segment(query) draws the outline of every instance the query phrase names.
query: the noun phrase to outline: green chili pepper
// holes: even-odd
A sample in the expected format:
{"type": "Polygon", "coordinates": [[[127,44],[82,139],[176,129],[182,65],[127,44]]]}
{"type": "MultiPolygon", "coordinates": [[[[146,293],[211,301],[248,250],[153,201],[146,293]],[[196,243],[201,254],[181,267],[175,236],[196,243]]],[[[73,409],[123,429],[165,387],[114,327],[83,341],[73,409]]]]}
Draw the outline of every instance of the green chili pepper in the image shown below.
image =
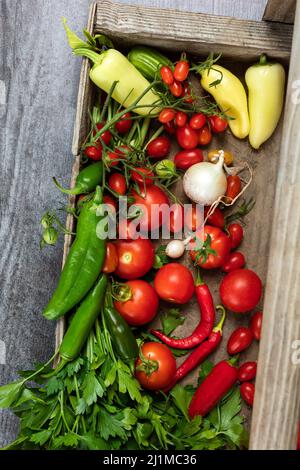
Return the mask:
{"type": "Polygon", "coordinates": [[[112,342],[118,356],[125,361],[129,361],[138,357],[138,346],[136,340],[130,327],[124,319],[114,307],[106,306],[104,308],[104,317],[106,326],[111,336],[112,342]]]}
{"type": "Polygon", "coordinates": [[[63,315],[80,302],[92,287],[100,272],[104,261],[106,241],[97,235],[97,225],[104,216],[97,215],[97,210],[102,202],[102,191],[98,185],[93,199],[84,204],[82,209],[78,218],[76,237],[72,245],[67,258],[57,287],[49,303],[42,314],[48,319],[56,319],[63,315]]]}
{"type": "Polygon", "coordinates": [[[59,354],[63,361],[72,361],[78,356],[92,328],[97,317],[101,311],[103,301],[107,284],[107,280],[106,275],[102,274],[93,288],[87,295],[77,309],[72,319],[59,349],[59,354]]]}
{"type": "Polygon", "coordinates": [[[102,180],[103,172],[103,162],[99,161],[88,166],[81,170],[76,179],[76,183],[74,188],[70,189],[66,189],[61,186],[54,177],[53,180],[55,184],[62,193],[71,194],[75,195],[88,193],[94,191],[97,185],[101,184],[102,180]]]}
{"type": "Polygon", "coordinates": [[[172,66],[172,62],[165,56],[159,52],[154,49],[143,46],[137,46],[132,48],[128,54],[128,59],[142,74],[146,79],[150,81],[154,80],[159,72],[161,66],[165,65],[172,66]]]}

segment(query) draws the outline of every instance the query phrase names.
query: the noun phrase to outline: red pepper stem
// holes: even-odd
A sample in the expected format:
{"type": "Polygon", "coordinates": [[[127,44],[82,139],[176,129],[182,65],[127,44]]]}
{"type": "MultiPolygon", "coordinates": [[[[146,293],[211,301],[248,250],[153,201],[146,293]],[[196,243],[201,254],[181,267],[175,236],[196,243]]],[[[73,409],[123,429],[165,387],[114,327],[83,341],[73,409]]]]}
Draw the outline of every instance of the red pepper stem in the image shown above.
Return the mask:
{"type": "Polygon", "coordinates": [[[197,269],[197,276],[195,285],[197,286],[205,284],[201,274],[200,269],[197,269]]]}
{"type": "Polygon", "coordinates": [[[233,366],[236,366],[239,360],[239,354],[238,354],[234,356],[229,360],[228,359],[228,363],[233,366]]]}
{"type": "Polygon", "coordinates": [[[218,323],[216,327],[214,327],[213,331],[216,332],[220,331],[222,334],[222,330],[224,322],[226,318],[226,311],[223,305],[218,305],[217,307],[216,305],[216,310],[221,310],[222,312],[222,316],[220,322],[218,323]]]}

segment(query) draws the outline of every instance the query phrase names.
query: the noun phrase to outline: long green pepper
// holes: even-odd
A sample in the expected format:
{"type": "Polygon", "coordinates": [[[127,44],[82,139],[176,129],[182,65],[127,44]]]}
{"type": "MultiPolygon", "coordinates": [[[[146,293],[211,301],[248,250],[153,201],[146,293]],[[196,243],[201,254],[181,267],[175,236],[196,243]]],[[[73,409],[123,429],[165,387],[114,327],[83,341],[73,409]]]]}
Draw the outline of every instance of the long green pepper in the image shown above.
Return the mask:
{"type": "Polygon", "coordinates": [[[95,190],[97,185],[101,184],[102,180],[103,172],[103,164],[101,160],[88,166],[82,169],[79,173],[76,179],[75,187],[71,189],[65,189],[57,182],[56,178],[53,178],[54,183],[60,191],[66,194],[76,195],[89,193],[95,190]]]}
{"type": "Polygon", "coordinates": [[[53,320],[59,318],[80,302],[92,287],[100,273],[104,262],[106,241],[98,237],[96,230],[98,224],[103,216],[97,216],[97,210],[102,203],[102,191],[98,185],[93,199],[84,204],[78,219],[76,237],[72,245],[67,258],[56,289],[49,303],[42,314],[48,319],[53,320]]]}

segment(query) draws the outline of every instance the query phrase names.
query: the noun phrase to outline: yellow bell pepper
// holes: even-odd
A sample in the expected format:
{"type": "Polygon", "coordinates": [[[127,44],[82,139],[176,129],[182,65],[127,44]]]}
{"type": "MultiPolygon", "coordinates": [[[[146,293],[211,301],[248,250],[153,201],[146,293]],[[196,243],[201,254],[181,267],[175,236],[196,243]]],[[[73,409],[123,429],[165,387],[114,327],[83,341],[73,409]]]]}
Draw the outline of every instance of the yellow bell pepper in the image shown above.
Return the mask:
{"type": "Polygon", "coordinates": [[[227,69],[221,66],[215,64],[209,69],[200,70],[201,76],[201,86],[212,95],[220,108],[224,112],[230,117],[234,119],[229,119],[229,126],[234,136],[241,139],[245,138],[249,133],[250,128],[246,93],[243,85],[239,79],[227,69]],[[218,82],[214,85],[212,82],[218,82]]]}
{"type": "Polygon", "coordinates": [[[254,149],[258,149],[273,133],[278,123],[283,108],[285,84],[285,71],[282,65],[278,63],[268,63],[265,55],[262,55],[259,63],[253,65],[247,69],[245,76],[246,83],[249,91],[249,105],[250,125],[249,142],[254,149]]]}

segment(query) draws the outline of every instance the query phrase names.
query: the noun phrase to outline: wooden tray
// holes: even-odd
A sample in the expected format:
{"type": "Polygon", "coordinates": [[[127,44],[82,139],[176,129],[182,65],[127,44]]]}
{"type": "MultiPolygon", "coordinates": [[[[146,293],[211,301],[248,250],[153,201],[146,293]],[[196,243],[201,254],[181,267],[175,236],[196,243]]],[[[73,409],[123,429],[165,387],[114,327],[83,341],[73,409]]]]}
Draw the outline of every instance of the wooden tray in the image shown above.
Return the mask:
{"type": "MultiPolygon", "coordinates": [[[[300,366],[293,365],[292,357],[295,340],[300,339],[300,315],[297,307],[300,303],[300,289],[296,288],[300,277],[300,264],[297,257],[300,252],[300,139],[299,126],[300,108],[297,104],[297,80],[300,76],[299,56],[300,52],[300,6],[296,14],[292,52],[292,25],[258,22],[168,10],[159,10],[102,1],[91,6],[87,29],[92,33],[101,32],[111,37],[118,47],[124,49],[135,44],[151,45],[171,53],[184,50],[200,59],[206,57],[209,52],[223,52],[222,63],[229,64],[231,68],[242,75],[246,68],[264,52],[271,58],[280,60],[289,70],[289,79],[284,118],[273,136],[259,152],[252,150],[247,141],[238,141],[228,131],[225,137],[215,137],[211,148],[223,146],[233,152],[237,161],[246,159],[254,168],[254,181],[248,195],[256,198],[256,206],[247,219],[247,227],[242,248],[247,257],[249,267],[258,272],[265,285],[264,303],[260,305],[264,312],[264,320],[259,352],[258,374],[256,380],[256,393],[252,421],[246,406],[244,411],[251,423],[250,449],[295,449],[300,410],[300,366]]],[[[80,149],[89,128],[88,110],[92,104],[94,87],[88,76],[90,66],[88,59],[83,59],[79,88],[77,110],[72,151],[75,157],[71,183],[73,186],[79,170],[80,149]]],[[[235,326],[248,323],[249,315],[235,315],[230,313],[227,318],[222,345],[211,359],[216,360],[227,357],[226,346],[228,336],[235,326]]],[[[182,335],[191,331],[197,322],[199,314],[196,304],[192,301],[184,310],[187,314],[186,323],[175,332],[182,335]]],[[[219,304],[218,287],[221,276],[207,273],[206,279],[214,295],[215,302],[219,304]]],[[[243,360],[256,359],[258,346],[254,344],[247,353],[241,355],[243,360]]],[[[57,325],[56,342],[60,344],[65,328],[64,320],[60,320],[57,325]]],[[[72,241],[70,236],[65,236],[64,261],[72,241]]],[[[70,214],[67,219],[67,228],[72,229],[75,222],[70,214]]],[[[75,197],[70,197],[70,203],[75,205],[75,197]]]]}

